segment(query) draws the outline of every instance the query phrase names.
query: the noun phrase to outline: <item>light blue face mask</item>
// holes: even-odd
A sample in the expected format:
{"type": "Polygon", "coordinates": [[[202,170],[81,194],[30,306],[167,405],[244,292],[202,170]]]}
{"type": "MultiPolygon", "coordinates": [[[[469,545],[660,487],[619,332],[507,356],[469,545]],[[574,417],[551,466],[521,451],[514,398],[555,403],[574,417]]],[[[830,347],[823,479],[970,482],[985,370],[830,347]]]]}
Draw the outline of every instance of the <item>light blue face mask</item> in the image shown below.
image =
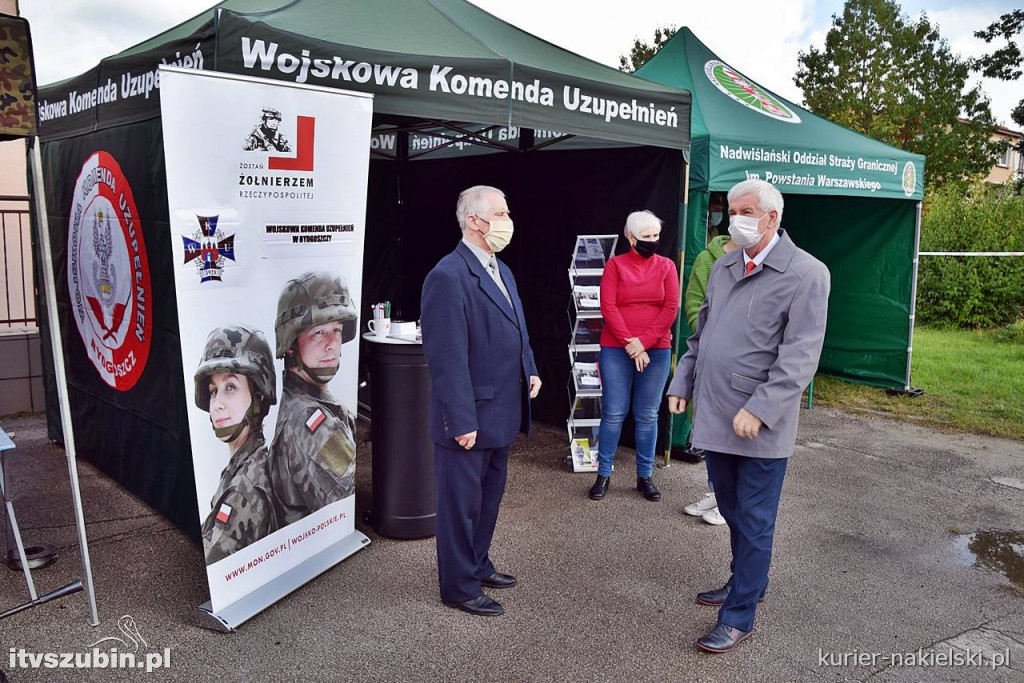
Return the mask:
{"type": "Polygon", "coordinates": [[[717,226],[721,223],[723,216],[723,212],[712,212],[710,215],[710,224],[713,226],[717,226]]]}

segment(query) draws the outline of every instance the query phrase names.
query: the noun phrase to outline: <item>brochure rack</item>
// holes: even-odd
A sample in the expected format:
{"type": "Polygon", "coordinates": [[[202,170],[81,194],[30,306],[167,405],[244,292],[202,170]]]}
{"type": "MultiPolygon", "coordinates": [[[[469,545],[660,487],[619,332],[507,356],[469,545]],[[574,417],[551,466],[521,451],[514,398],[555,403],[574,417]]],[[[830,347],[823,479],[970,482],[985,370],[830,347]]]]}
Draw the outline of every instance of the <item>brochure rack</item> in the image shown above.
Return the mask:
{"type": "Polygon", "coordinates": [[[572,259],[568,272],[572,293],[567,312],[572,335],[568,351],[571,373],[567,389],[570,406],[570,414],[567,424],[570,452],[566,462],[571,464],[574,472],[594,472],[598,469],[597,456],[598,436],[601,414],[601,381],[599,364],[600,340],[603,323],[600,306],[600,283],[605,265],[614,253],[618,238],[616,235],[579,235],[576,241],[572,259]]]}

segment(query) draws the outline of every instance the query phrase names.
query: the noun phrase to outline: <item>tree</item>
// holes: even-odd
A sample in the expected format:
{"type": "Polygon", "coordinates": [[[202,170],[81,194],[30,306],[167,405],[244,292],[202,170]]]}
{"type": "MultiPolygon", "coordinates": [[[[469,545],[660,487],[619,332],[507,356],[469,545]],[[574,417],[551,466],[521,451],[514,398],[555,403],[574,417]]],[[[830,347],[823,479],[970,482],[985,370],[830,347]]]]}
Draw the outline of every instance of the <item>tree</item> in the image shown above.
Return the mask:
{"type": "MultiPolygon", "coordinates": [[[[1001,16],[999,20],[989,25],[986,29],[975,32],[975,36],[989,43],[998,38],[1005,40],[1007,44],[976,60],[973,65],[983,76],[1006,81],[1018,81],[1023,74],[1024,56],[1019,45],[1014,42],[1014,37],[1019,34],[1024,35],[1024,10],[1015,10],[1001,16]]],[[[1011,120],[1019,126],[1024,127],[1024,98],[1011,111],[1011,120]]],[[[1019,193],[1024,193],[1024,178],[1018,178],[1015,189],[1019,193]]],[[[1015,146],[1019,154],[1024,155],[1024,140],[1015,146]]]]}
{"type": "Polygon", "coordinates": [[[631,73],[638,69],[655,55],[677,32],[675,25],[655,28],[653,45],[649,45],[638,38],[634,39],[634,44],[629,54],[620,54],[620,70],[627,73],[631,73]]]}
{"type": "Polygon", "coordinates": [[[923,12],[915,22],[904,15],[895,0],[846,0],[841,17],[835,14],[822,51],[812,47],[798,55],[799,68],[794,80],[803,92],[806,105],[814,112],[861,133],[903,149],[926,155],[926,180],[932,188],[952,182],[962,183],[989,171],[1000,145],[991,139],[996,127],[987,98],[978,86],[967,88],[972,65],[953,53],[923,12]]]}

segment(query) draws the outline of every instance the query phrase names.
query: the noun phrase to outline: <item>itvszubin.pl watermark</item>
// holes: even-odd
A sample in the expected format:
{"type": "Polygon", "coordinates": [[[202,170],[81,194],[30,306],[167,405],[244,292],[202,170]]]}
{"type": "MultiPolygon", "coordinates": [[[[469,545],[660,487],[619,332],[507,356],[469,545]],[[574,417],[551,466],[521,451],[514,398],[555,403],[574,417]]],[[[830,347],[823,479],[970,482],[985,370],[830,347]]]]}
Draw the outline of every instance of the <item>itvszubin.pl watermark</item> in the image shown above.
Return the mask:
{"type": "Polygon", "coordinates": [[[25,649],[9,648],[9,665],[11,669],[144,669],[148,674],[156,670],[170,668],[171,654],[169,647],[160,652],[154,651],[140,653],[124,652],[115,647],[108,650],[96,648],[82,652],[44,652],[32,652],[25,649]]]}
{"type": "Polygon", "coordinates": [[[83,652],[34,652],[21,648],[9,648],[8,662],[11,669],[138,669],[149,673],[158,670],[171,668],[171,648],[165,648],[161,651],[148,651],[149,645],[140,634],[133,617],[124,614],[118,621],[118,629],[125,638],[114,636],[101,639],[93,643],[83,652]],[[140,646],[148,650],[140,652],[140,646]]]}

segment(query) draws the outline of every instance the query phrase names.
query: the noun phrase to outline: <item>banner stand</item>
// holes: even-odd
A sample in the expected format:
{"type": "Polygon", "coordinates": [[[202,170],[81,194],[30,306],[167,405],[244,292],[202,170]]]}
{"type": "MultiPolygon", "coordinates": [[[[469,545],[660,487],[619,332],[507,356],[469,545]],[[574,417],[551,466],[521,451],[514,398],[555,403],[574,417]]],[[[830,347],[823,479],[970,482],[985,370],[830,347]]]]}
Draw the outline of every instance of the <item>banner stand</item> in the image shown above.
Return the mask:
{"type": "Polygon", "coordinates": [[[197,608],[201,616],[200,627],[227,633],[233,632],[242,624],[356,552],[370,544],[370,539],[359,531],[355,531],[331,546],[291,569],[289,571],[227,606],[218,612],[214,612],[210,600],[197,608]]]}
{"type": "Polygon", "coordinates": [[[161,65],[159,75],[170,241],[186,410],[210,601],[198,607],[202,627],[229,633],[371,543],[355,528],[356,410],[358,396],[359,314],[373,99],[367,94],[161,65]],[[210,120],[208,110],[233,112],[210,120]],[[196,159],[209,159],[197,169],[196,159]]]}
{"type": "Polygon", "coordinates": [[[32,178],[36,212],[36,224],[42,256],[41,260],[44,278],[46,304],[49,315],[49,329],[66,455],[83,572],[84,585],[89,607],[89,622],[91,626],[98,626],[99,622],[76,461],[76,451],[67,384],[63,345],[61,337],[48,220],[44,194],[44,186],[39,137],[33,137],[28,140],[30,148],[29,161],[32,178]]]}

